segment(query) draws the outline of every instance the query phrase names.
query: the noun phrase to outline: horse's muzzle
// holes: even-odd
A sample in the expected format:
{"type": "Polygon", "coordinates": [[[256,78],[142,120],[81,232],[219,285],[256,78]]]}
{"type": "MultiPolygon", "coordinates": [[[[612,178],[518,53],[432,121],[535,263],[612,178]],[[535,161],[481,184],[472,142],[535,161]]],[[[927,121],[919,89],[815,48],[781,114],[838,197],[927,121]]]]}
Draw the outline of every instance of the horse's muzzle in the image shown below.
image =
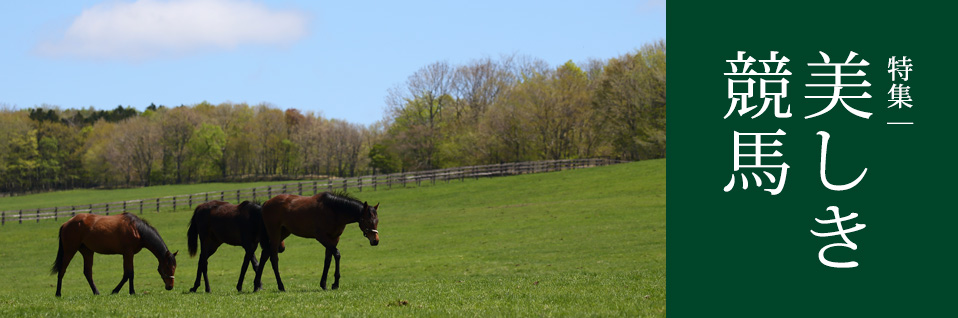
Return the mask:
{"type": "Polygon", "coordinates": [[[167,287],[165,287],[167,291],[168,289],[168,291],[173,289],[173,286],[166,286],[167,287]]]}
{"type": "Polygon", "coordinates": [[[372,246],[377,246],[379,244],[379,240],[370,240],[371,247],[372,246]]]}

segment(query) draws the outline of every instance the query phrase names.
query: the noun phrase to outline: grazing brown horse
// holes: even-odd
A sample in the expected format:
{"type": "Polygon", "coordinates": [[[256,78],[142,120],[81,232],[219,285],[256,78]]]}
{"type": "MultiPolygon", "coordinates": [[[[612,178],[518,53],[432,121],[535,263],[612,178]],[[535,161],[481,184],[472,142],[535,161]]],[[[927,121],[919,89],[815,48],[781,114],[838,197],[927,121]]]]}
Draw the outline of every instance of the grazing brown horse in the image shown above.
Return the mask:
{"type": "MultiPolygon", "coordinates": [[[[223,243],[241,247],[245,250],[245,254],[236,288],[240,292],[248,266],[251,262],[255,273],[258,266],[254,253],[258,244],[266,244],[260,240],[265,236],[262,220],[262,207],[258,204],[245,201],[237,205],[222,201],[210,201],[197,206],[191,219],[188,231],[188,245],[190,256],[195,256],[197,251],[197,238],[202,246],[195,283],[189,292],[195,292],[201,284],[201,275],[205,283],[205,291],[210,292],[207,269],[209,259],[223,243]]],[[[282,252],[283,247],[281,242],[279,251],[282,252]]]]}
{"type": "Polygon", "coordinates": [[[336,247],[347,224],[358,222],[360,230],[373,247],[379,244],[378,225],[378,206],[369,206],[366,202],[361,202],[345,193],[335,193],[325,192],[309,197],[282,194],[273,197],[263,205],[263,218],[269,244],[263,247],[260,262],[260,266],[257,270],[254,282],[256,290],[262,289],[261,278],[267,257],[270,261],[280,291],[285,291],[278,269],[278,255],[279,243],[292,234],[302,237],[317,239],[325,248],[325,256],[324,267],[320,284],[321,288],[326,289],[326,282],[331,259],[335,257],[336,264],[332,289],[338,289],[340,276],[340,252],[336,247]]]}
{"type": "Polygon", "coordinates": [[[102,254],[123,254],[124,274],[122,280],[111,293],[117,294],[129,279],[129,293],[134,295],[134,270],[133,256],[145,247],[154,254],[159,263],[158,271],[168,291],[173,288],[177,253],[171,253],[156,229],[145,221],[132,214],[126,213],[110,216],[103,216],[83,213],[75,216],[62,225],[59,232],[59,248],[51,272],[58,274],[56,296],[61,296],[62,279],[70,262],[78,250],[84,258],[84,274],[94,294],[99,295],[99,291],[93,282],[92,271],[94,252],[102,254]]]}

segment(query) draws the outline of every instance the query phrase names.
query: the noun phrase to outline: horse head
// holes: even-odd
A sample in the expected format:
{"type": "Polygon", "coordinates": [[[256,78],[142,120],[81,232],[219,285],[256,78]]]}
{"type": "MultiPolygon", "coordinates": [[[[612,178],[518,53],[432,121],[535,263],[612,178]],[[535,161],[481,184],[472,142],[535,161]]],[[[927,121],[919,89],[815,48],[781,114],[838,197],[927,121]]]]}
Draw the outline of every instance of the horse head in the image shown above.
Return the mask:
{"type": "Polygon", "coordinates": [[[174,285],[174,277],[176,266],[176,260],[175,258],[179,251],[171,253],[167,250],[165,257],[161,257],[159,265],[157,270],[164,282],[166,290],[172,290],[174,285]]]}
{"type": "Polygon", "coordinates": [[[363,235],[370,241],[370,245],[377,246],[379,242],[379,237],[377,228],[378,226],[378,212],[377,212],[379,204],[371,207],[364,201],[362,213],[358,222],[363,235]]]}

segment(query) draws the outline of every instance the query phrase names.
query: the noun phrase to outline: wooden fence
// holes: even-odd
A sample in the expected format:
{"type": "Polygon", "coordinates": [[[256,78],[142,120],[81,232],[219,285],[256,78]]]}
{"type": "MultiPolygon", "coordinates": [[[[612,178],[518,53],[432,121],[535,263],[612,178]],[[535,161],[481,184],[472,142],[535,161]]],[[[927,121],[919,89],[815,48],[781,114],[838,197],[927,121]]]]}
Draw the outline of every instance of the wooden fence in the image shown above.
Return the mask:
{"type": "Polygon", "coordinates": [[[108,215],[126,212],[142,214],[146,212],[175,211],[179,209],[192,209],[195,205],[212,200],[219,200],[238,203],[244,200],[264,201],[278,194],[312,195],[320,192],[337,190],[363,192],[400,187],[419,186],[423,183],[435,184],[439,182],[462,181],[469,179],[558,171],[616,164],[624,161],[604,159],[571,159],[565,160],[537,161],[461,167],[435,170],[365,176],[317,181],[307,181],[236,190],[209,192],[136,200],[21,210],[7,211],[0,212],[0,226],[10,222],[38,221],[44,219],[70,218],[78,213],[88,213],[108,215]]]}

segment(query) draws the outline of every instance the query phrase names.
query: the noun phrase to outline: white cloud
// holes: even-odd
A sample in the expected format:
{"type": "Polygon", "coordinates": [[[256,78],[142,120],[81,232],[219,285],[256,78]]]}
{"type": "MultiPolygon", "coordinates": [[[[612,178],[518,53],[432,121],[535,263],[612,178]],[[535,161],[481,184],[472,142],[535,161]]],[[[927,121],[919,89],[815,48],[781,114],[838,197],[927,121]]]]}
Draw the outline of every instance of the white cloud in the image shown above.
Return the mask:
{"type": "Polygon", "coordinates": [[[261,4],[239,0],[139,0],[133,3],[115,2],[100,4],[85,10],[74,20],[59,39],[39,43],[35,51],[43,56],[101,59],[141,60],[164,57],[176,57],[201,52],[220,50],[230,50],[242,45],[288,46],[303,38],[307,32],[307,15],[296,10],[272,10],[261,4]]]}

